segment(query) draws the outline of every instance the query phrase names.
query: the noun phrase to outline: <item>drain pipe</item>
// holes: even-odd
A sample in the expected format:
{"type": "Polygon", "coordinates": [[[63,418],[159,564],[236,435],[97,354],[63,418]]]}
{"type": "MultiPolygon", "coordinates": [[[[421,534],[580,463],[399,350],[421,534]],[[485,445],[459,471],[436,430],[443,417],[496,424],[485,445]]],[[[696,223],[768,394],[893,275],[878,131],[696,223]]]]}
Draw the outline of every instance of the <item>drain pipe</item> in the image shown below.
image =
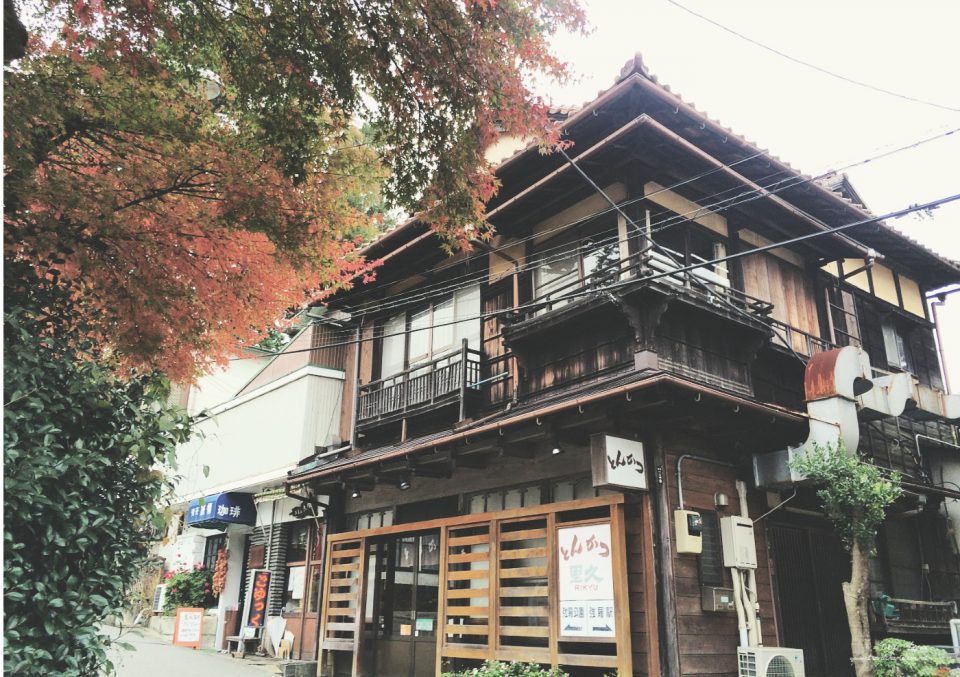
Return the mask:
{"type": "MultiPolygon", "coordinates": [[[[753,634],[751,646],[762,646],[763,642],[761,628],[755,569],[749,569],[745,571],[747,578],[747,593],[744,597],[748,607],[747,616],[753,634]]],[[[746,482],[737,479],[736,485],[740,506],[740,515],[745,518],[749,518],[749,513],[747,501],[747,491],[746,482]]],[[[743,575],[744,572],[738,570],[738,574],[743,575]]]]}
{"type": "Polygon", "coordinates": [[[949,378],[944,357],[944,346],[938,310],[945,305],[946,293],[935,296],[936,300],[929,303],[932,310],[936,342],[940,366],[940,371],[943,384],[943,389],[946,394],[950,394],[952,391],[950,385],[949,378]]]}

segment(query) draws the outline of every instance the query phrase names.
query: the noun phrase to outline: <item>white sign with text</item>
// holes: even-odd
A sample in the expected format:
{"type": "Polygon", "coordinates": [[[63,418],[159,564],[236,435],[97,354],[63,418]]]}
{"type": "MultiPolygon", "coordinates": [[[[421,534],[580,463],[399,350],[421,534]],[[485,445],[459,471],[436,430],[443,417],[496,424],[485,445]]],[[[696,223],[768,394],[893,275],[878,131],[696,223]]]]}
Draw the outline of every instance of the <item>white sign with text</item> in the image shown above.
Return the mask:
{"type": "Polygon", "coordinates": [[[643,445],[640,441],[616,437],[604,434],[595,434],[590,437],[593,483],[594,487],[611,487],[646,490],[648,489],[643,445]]]}
{"type": "Polygon", "coordinates": [[[615,637],[615,606],[614,602],[611,529],[609,523],[561,528],[557,530],[558,557],[559,619],[561,637],[615,637]]]}

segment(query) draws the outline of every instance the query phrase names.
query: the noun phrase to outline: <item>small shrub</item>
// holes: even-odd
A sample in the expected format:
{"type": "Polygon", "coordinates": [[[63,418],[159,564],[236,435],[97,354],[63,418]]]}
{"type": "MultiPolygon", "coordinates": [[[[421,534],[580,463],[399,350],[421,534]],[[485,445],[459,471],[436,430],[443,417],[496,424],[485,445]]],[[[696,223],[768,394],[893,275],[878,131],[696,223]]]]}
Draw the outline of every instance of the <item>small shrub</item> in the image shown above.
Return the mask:
{"type": "Polygon", "coordinates": [[[543,669],[536,663],[523,663],[515,662],[511,663],[496,661],[486,661],[483,666],[456,673],[443,673],[443,677],[567,677],[566,673],[556,668],[543,669]]]}
{"type": "Polygon", "coordinates": [[[201,565],[195,565],[192,569],[182,568],[175,571],[168,572],[165,576],[167,586],[164,613],[173,613],[178,607],[207,608],[213,605],[214,598],[212,592],[212,572],[201,565]]]}
{"type": "Polygon", "coordinates": [[[875,655],[873,659],[876,677],[945,677],[950,674],[951,656],[946,652],[935,647],[918,645],[902,639],[888,638],[877,643],[874,649],[875,655]]]}

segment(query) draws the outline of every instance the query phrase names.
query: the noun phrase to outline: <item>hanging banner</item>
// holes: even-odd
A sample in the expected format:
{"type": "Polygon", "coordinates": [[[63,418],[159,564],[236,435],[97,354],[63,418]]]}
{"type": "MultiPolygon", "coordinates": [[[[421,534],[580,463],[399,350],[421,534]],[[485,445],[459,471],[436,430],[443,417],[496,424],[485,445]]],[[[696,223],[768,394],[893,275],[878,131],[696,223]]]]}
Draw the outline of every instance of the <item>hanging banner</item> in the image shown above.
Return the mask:
{"type": "Polygon", "coordinates": [[[204,611],[202,608],[186,608],[180,607],[176,609],[176,613],[173,637],[173,644],[177,646],[191,647],[195,649],[199,649],[202,637],[202,622],[204,611]]]}
{"type": "Polygon", "coordinates": [[[253,572],[253,582],[251,587],[250,600],[248,606],[246,626],[258,628],[263,627],[267,614],[267,609],[271,571],[267,570],[257,570],[253,572]]]}
{"type": "Polygon", "coordinates": [[[558,559],[559,624],[561,637],[574,637],[615,638],[615,610],[612,561],[613,557],[610,523],[596,524],[561,528],[557,529],[558,559]]]}

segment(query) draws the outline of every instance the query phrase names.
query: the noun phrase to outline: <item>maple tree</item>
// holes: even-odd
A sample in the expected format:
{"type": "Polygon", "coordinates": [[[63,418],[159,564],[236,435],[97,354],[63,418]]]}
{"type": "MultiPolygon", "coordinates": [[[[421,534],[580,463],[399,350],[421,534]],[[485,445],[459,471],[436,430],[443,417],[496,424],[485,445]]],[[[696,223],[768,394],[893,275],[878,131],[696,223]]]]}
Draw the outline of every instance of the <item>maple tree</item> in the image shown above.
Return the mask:
{"type": "Polygon", "coordinates": [[[528,87],[532,76],[564,77],[566,67],[549,53],[548,39],[557,29],[584,30],[584,15],[575,0],[320,0],[53,0],[19,7],[31,36],[24,56],[5,69],[5,259],[55,262],[53,274],[83,283],[79,308],[91,308],[92,331],[127,367],[160,368],[174,378],[192,378],[199,360],[222,359],[285,311],[372,275],[376,262],[363,261],[359,247],[376,217],[367,207],[382,192],[387,204],[420,213],[452,248],[485,232],[482,207],[498,187],[483,152],[503,133],[555,142],[556,130],[548,125],[545,105],[528,87]],[[356,129],[360,120],[369,125],[367,138],[356,129]]]}

